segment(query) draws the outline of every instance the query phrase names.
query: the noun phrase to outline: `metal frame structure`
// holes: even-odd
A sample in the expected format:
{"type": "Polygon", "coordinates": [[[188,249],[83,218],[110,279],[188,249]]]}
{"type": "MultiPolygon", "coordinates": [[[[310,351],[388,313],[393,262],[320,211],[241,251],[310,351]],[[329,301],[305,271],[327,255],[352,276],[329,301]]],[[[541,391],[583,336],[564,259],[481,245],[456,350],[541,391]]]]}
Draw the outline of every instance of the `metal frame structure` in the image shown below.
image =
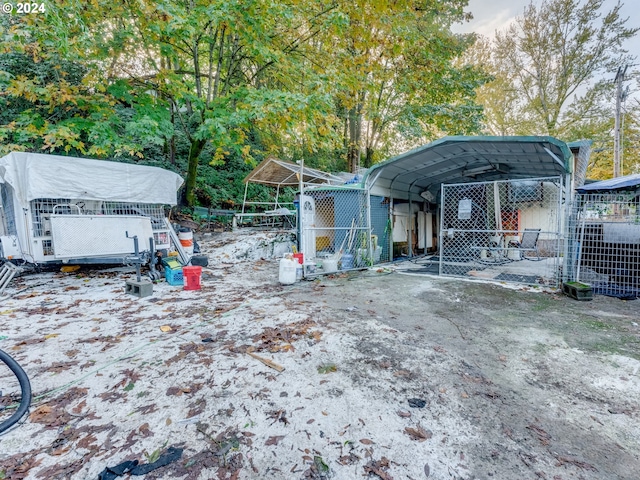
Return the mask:
{"type": "Polygon", "coordinates": [[[294,203],[284,203],[280,201],[281,188],[288,187],[302,189],[306,186],[321,185],[337,185],[345,182],[341,177],[315,169],[304,167],[303,161],[299,164],[271,157],[266,158],[247,175],[244,180],[245,186],[241,213],[235,215],[237,224],[242,225],[245,220],[253,221],[258,219],[261,225],[272,227],[279,225],[288,228],[295,228],[297,212],[294,203]],[[261,184],[275,188],[275,194],[272,201],[266,202],[247,201],[249,183],[261,184]],[[257,212],[248,212],[247,209],[257,208],[257,212]]]}
{"type": "Polygon", "coordinates": [[[14,152],[0,159],[0,198],[2,205],[0,236],[0,255],[9,260],[18,260],[34,264],[54,262],[126,264],[134,248],[129,238],[137,236],[144,245],[152,243],[159,249],[169,249],[171,245],[171,226],[166,223],[164,205],[176,205],[177,191],[184,180],[176,173],[155,167],[107,161],[23,152],[14,152]]]}
{"type": "Polygon", "coordinates": [[[439,274],[443,275],[543,285],[557,287],[561,281],[561,267],[564,240],[563,223],[565,197],[564,178],[559,176],[522,180],[512,180],[442,185],[439,274]],[[534,265],[526,261],[536,260],[534,265]]]}
{"type": "Polygon", "coordinates": [[[575,281],[591,285],[593,292],[622,298],[631,299],[640,297],[640,175],[630,175],[592,184],[579,188],[572,206],[568,224],[567,259],[565,271],[565,280],[575,281]]]}

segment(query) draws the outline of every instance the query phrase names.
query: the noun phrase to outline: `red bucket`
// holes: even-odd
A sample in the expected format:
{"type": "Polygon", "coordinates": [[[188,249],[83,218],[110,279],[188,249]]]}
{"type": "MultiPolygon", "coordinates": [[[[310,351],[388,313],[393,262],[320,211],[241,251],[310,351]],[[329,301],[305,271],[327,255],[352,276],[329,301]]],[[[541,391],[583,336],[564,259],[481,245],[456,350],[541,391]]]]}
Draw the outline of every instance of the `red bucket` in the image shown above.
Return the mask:
{"type": "Polygon", "coordinates": [[[303,264],[304,262],[304,257],[303,259],[304,254],[302,253],[294,253],[293,256],[299,264],[303,264]]]}
{"type": "Polygon", "coordinates": [[[184,290],[199,290],[201,287],[201,278],[202,266],[184,266],[182,269],[183,272],[184,290]]]}

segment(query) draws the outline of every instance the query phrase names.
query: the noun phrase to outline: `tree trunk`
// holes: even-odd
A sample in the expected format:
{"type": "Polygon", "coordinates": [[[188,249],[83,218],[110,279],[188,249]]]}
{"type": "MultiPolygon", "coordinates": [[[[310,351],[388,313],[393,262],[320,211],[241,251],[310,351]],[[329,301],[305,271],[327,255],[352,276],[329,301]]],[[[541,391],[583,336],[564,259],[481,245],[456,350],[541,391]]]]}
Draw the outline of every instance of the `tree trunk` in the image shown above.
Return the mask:
{"type": "Polygon", "coordinates": [[[351,173],[356,173],[359,163],[360,143],[361,125],[359,107],[355,107],[349,110],[348,119],[349,129],[349,136],[347,148],[347,160],[348,168],[351,173]]]}
{"type": "Polygon", "coordinates": [[[188,206],[193,206],[195,203],[195,190],[198,166],[199,162],[199,157],[206,143],[206,140],[194,139],[191,143],[188,158],[188,170],[185,185],[185,198],[188,206]]]}
{"type": "Polygon", "coordinates": [[[370,168],[373,164],[373,160],[374,150],[372,147],[368,146],[365,149],[364,167],[366,168],[370,168]]]}
{"type": "MultiPolygon", "coordinates": [[[[175,165],[176,161],[175,134],[174,130],[168,143],[168,153],[169,161],[171,165],[175,165]]],[[[173,101],[170,104],[170,112],[171,118],[170,120],[175,129],[176,121],[173,101]]]]}

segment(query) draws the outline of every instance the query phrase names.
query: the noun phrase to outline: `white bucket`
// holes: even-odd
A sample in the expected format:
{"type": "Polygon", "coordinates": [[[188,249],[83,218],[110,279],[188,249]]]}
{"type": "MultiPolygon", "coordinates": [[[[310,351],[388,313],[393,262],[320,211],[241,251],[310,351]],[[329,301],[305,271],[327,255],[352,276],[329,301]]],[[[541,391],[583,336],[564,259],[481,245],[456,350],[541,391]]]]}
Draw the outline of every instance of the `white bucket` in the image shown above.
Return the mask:
{"type": "Polygon", "coordinates": [[[323,272],[326,273],[333,273],[337,271],[338,269],[338,260],[336,260],[331,258],[327,258],[323,260],[322,264],[323,272]]]}
{"type": "Polygon", "coordinates": [[[521,260],[521,256],[520,253],[521,253],[518,249],[512,248],[510,248],[507,255],[508,259],[513,260],[521,260]]]}
{"type": "Polygon", "coordinates": [[[294,284],[296,281],[297,266],[300,264],[292,258],[284,257],[280,260],[279,269],[279,283],[286,285],[294,284]]]}
{"type": "Polygon", "coordinates": [[[193,235],[192,231],[187,229],[178,231],[178,238],[182,247],[188,255],[192,255],[194,250],[193,235]]]}

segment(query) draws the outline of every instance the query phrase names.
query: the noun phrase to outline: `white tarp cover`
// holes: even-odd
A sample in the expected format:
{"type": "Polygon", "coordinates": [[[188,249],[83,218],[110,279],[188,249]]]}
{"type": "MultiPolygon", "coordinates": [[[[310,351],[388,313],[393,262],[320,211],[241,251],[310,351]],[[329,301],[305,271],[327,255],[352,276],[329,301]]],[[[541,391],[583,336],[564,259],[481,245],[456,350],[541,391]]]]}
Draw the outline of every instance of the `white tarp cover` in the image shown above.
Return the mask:
{"type": "Polygon", "coordinates": [[[18,199],[23,205],[34,199],[41,198],[60,198],[175,205],[177,204],[177,191],[183,182],[182,178],[175,173],[160,168],[115,162],[35,153],[15,152],[0,158],[0,183],[4,182],[12,186],[18,199]]]}

